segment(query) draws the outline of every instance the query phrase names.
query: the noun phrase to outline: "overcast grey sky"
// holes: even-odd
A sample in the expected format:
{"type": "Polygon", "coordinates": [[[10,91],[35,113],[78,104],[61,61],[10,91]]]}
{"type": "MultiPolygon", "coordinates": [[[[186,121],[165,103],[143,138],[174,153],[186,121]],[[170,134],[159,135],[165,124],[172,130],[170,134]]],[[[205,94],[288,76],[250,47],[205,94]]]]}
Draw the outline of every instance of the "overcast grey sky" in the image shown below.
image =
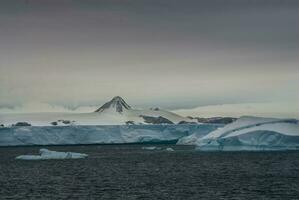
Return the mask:
{"type": "Polygon", "coordinates": [[[0,108],[11,107],[31,102],[39,102],[72,107],[101,104],[116,95],[123,96],[130,104],[141,107],[158,106],[171,109],[189,108],[203,105],[292,101],[298,101],[299,75],[299,1],[292,0],[119,0],[4,0],[0,2],[0,108]]]}

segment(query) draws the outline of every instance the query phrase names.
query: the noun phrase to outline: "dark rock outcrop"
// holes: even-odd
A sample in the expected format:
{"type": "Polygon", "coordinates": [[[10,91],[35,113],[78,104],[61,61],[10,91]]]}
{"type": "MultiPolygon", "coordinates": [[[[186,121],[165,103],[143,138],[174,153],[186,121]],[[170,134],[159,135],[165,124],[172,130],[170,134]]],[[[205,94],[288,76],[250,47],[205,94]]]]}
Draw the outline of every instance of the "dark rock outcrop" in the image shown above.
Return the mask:
{"type": "Polygon", "coordinates": [[[140,115],[140,117],[142,117],[146,123],[155,124],[174,124],[174,123],[166,118],[160,116],[158,117],[154,117],[150,116],[140,115]]]}
{"type": "Polygon", "coordinates": [[[126,121],[126,125],[135,125],[135,122],[133,121],[126,121]]]}
{"type": "Polygon", "coordinates": [[[189,122],[185,121],[181,121],[177,124],[198,124],[195,122],[189,122]]]}
{"type": "Polygon", "coordinates": [[[228,124],[233,122],[238,118],[226,117],[214,117],[210,118],[196,118],[198,122],[202,123],[206,123],[221,124],[228,124]]]}
{"type": "Polygon", "coordinates": [[[30,126],[32,125],[26,122],[17,122],[17,123],[12,126],[30,126]]]}
{"type": "Polygon", "coordinates": [[[69,120],[64,120],[60,119],[59,121],[58,119],[58,122],[62,122],[64,124],[70,124],[72,122],[69,120]]]}
{"type": "Polygon", "coordinates": [[[161,109],[157,107],[153,107],[155,108],[150,108],[150,110],[157,111],[159,111],[161,109]]]}

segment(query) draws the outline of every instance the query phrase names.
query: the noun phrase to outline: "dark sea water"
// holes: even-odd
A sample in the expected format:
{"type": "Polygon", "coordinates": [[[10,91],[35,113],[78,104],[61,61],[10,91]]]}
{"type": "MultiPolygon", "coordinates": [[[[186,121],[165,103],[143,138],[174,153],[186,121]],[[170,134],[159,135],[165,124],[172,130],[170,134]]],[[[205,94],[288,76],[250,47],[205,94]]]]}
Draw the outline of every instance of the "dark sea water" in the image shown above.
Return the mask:
{"type": "Polygon", "coordinates": [[[144,145],[93,145],[89,146],[65,146],[45,147],[51,150],[80,152],[89,154],[88,159],[74,160],[58,160],[30,161],[14,160],[16,156],[23,154],[37,153],[40,147],[18,147],[0,148],[0,199],[169,199],[299,199],[299,152],[195,152],[192,147],[164,145],[155,145],[163,148],[170,147],[174,148],[176,152],[167,152],[163,150],[150,151],[141,149],[144,145]]]}

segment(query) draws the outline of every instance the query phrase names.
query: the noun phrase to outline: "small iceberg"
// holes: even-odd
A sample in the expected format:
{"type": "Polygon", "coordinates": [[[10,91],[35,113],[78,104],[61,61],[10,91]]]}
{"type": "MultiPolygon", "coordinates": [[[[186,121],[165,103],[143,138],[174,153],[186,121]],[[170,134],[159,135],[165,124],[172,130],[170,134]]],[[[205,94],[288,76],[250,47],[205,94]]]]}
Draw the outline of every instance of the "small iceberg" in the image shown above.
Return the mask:
{"type": "Polygon", "coordinates": [[[175,150],[172,148],[166,148],[166,151],[173,152],[175,150]]]}
{"type": "Polygon", "coordinates": [[[85,154],[70,152],[63,152],[51,151],[47,149],[40,149],[39,151],[40,155],[21,155],[16,157],[16,159],[23,160],[40,160],[57,159],[76,159],[85,158],[89,155],[85,154]]]}
{"type": "Polygon", "coordinates": [[[160,150],[161,148],[160,147],[150,146],[148,147],[142,147],[142,149],[147,150],[160,150]]]}

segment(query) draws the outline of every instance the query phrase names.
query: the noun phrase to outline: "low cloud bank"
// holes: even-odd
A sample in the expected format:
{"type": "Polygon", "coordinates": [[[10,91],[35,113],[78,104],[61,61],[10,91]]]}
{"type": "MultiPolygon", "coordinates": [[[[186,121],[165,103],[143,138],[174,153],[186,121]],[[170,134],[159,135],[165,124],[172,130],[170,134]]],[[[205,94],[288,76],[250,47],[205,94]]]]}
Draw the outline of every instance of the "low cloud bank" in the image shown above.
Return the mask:
{"type": "Polygon", "coordinates": [[[57,112],[84,113],[93,112],[95,109],[96,111],[97,106],[79,106],[75,108],[72,109],[64,106],[48,104],[49,103],[31,102],[30,103],[26,103],[21,105],[5,107],[0,108],[0,113],[27,113],[46,112],[57,112]]]}

